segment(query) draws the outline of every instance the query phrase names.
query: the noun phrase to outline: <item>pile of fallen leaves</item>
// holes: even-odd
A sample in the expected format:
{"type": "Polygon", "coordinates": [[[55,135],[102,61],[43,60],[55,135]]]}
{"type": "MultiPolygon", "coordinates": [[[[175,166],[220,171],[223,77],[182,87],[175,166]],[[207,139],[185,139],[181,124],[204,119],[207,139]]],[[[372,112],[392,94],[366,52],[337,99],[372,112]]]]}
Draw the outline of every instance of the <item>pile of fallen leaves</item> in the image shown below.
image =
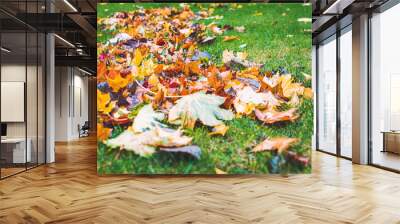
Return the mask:
{"type": "MultiPolygon", "coordinates": [[[[217,35],[224,35],[225,31],[234,29],[239,34],[246,31],[245,27],[220,26],[214,23],[205,26],[200,21],[219,17],[212,15],[212,11],[202,10],[195,13],[187,5],[179,9],[170,7],[151,9],[141,9],[131,12],[117,12],[111,18],[98,18],[98,28],[112,33],[113,37],[103,44],[98,43],[98,91],[98,140],[110,147],[132,151],[139,156],[150,156],[158,151],[186,153],[197,159],[201,158],[201,149],[192,143],[192,138],[184,135],[184,129],[192,129],[199,125],[209,126],[209,135],[224,136],[229,128],[224,122],[242,116],[247,116],[258,120],[265,125],[275,125],[283,122],[295,122],[301,116],[297,109],[303,99],[312,97],[312,90],[294,81],[293,77],[282,69],[278,71],[266,71],[263,65],[248,60],[245,52],[224,51],[222,57],[223,65],[218,65],[211,61],[210,54],[199,50],[199,45],[212,44],[217,35]],[[124,127],[124,131],[116,136],[111,136],[115,126],[124,127]]],[[[272,151],[289,156],[305,165],[309,162],[307,157],[300,155],[289,150],[299,139],[283,137],[265,139],[253,148],[252,152],[272,151]]],[[[224,41],[235,41],[239,36],[224,36],[224,41]]]]}

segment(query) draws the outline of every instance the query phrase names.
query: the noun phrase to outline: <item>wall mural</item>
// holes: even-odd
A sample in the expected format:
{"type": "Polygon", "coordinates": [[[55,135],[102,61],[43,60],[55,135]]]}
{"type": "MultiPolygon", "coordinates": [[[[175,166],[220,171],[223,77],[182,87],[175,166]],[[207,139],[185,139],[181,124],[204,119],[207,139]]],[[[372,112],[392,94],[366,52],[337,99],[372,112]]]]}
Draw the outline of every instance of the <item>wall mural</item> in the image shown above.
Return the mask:
{"type": "Polygon", "coordinates": [[[98,56],[97,72],[98,136],[98,174],[232,174],[311,173],[311,140],[313,129],[313,109],[311,83],[311,4],[243,3],[186,4],[170,3],[99,3],[98,10],[97,52],[98,56]]]}

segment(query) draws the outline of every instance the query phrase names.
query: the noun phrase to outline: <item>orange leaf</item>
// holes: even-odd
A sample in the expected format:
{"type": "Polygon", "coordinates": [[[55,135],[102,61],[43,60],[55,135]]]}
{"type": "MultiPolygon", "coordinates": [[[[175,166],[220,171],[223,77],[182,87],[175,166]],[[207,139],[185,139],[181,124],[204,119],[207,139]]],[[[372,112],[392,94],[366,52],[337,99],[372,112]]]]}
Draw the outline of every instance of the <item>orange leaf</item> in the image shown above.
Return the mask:
{"type": "Polygon", "coordinates": [[[101,141],[107,140],[109,136],[111,133],[112,129],[110,128],[106,128],[101,124],[98,123],[97,126],[97,139],[101,141]]]}
{"type": "Polygon", "coordinates": [[[112,88],[114,92],[118,92],[121,88],[125,88],[132,80],[132,76],[131,75],[127,75],[125,78],[121,76],[119,72],[115,73],[117,74],[113,74],[113,77],[109,77],[108,80],[109,86],[112,88]]]}
{"type": "Polygon", "coordinates": [[[293,108],[286,111],[281,112],[273,111],[269,111],[263,112],[259,110],[256,109],[255,112],[256,117],[261,121],[262,121],[267,124],[272,124],[277,122],[286,121],[292,121],[296,120],[299,116],[296,112],[296,110],[297,109],[293,108]]]}
{"type": "Polygon", "coordinates": [[[312,99],[313,97],[313,92],[311,88],[305,88],[304,91],[304,97],[307,99],[312,99]]]}
{"type": "Polygon", "coordinates": [[[224,36],[223,41],[226,42],[226,41],[239,40],[239,37],[237,36],[224,36]]]}
{"type": "Polygon", "coordinates": [[[291,138],[282,137],[278,138],[270,139],[265,139],[262,143],[258,144],[255,148],[253,148],[252,152],[272,151],[276,151],[280,154],[287,151],[291,146],[297,142],[298,142],[298,139],[296,138],[291,138]]]}
{"type": "Polygon", "coordinates": [[[106,81],[106,77],[107,69],[106,64],[104,62],[100,61],[97,66],[97,81],[100,82],[106,81]]]}

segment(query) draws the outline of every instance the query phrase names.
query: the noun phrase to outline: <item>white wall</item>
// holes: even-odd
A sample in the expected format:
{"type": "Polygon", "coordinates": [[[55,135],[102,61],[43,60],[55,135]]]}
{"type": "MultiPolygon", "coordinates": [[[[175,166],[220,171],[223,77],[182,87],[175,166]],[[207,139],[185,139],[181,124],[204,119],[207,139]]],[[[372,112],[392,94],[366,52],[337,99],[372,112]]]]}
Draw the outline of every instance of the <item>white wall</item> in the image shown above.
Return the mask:
{"type": "Polygon", "coordinates": [[[83,125],[85,121],[88,121],[88,78],[81,72],[78,69],[70,67],[56,67],[56,80],[55,87],[56,85],[55,98],[55,141],[67,141],[77,139],[79,136],[78,129],[78,125],[83,125]]]}

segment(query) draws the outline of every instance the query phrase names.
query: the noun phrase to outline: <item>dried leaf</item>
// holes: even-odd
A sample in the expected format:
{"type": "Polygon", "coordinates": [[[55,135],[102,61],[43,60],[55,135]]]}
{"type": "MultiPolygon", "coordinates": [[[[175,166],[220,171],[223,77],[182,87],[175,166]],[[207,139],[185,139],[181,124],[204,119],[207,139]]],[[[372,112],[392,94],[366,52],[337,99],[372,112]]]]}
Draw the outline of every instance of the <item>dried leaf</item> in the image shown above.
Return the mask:
{"type": "Polygon", "coordinates": [[[237,92],[237,95],[233,102],[234,104],[235,109],[238,114],[243,114],[248,115],[252,113],[256,108],[268,108],[269,110],[276,109],[274,108],[278,106],[282,103],[270,92],[266,92],[258,93],[248,86],[245,86],[245,87],[237,92]]]}
{"type": "Polygon", "coordinates": [[[235,40],[239,40],[239,37],[237,36],[224,36],[223,41],[225,42],[235,40]]]}
{"type": "Polygon", "coordinates": [[[282,112],[274,111],[267,111],[263,112],[259,110],[256,109],[255,112],[256,117],[261,121],[262,121],[267,124],[272,124],[277,122],[288,121],[292,121],[292,122],[298,118],[300,116],[296,113],[296,109],[294,108],[282,112]]]}
{"type": "Polygon", "coordinates": [[[245,32],[245,27],[243,26],[238,26],[233,28],[238,32],[241,32],[239,33],[245,32]]]}
{"type": "Polygon", "coordinates": [[[141,108],[139,112],[135,118],[132,127],[134,132],[136,133],[140,133],[148,130],[153,129],[156,127],[166,127],[166,125],[159,122],[160,121],[164,119],[164,114],[162,113],[155,112],[152,107],[151,104],[147,104],[141,108]]]}
{"type": "Polygon", "coordinates": [[[216,174],[221,175],[227,174],[228,173],[217,168],[215,168],[215,170],[216,174]]]}
{"type": "Polygon", "coordinates": [[[305,88],[304,91],[303,96],[304,94],[304,98],[308,99],[312,99],[313,97],[313,90],[310,88],[305,88]]]}
{"type": "Polygon", "coordinates": [[[297,21],[300,22],[307,23],[311,23],[312,22],[312,18],[298,18],[297,21]]]}
{"type": "Polygon", "coordinates": [[[313,79],[312,78],[312,76],[306,73],[302,72],[301,73],[304,77],[306,81],[313,79]]]}
{"type": "Polygon", "coordinates": [[[196,93],[185,96],[178,100],[176,105],[172,107],[169,113],[168,118],[169,122],[175,124],[179,124],[187,128],[193,128],[197,120],[200,120],[204,125],[211,126],[215,126],[223,124],[222,120],[229,120],[233,119],[233,114],[231,111],[220,108],[219,106],[223,104],[226,98],[211,94],[206,94],[203,92],[196,93]]]}
{"type": "Polygon", "coordinates": [[[148,156],[154,153],[156,147],[180,147],[185,146],[191,144],[192,137],[183,136],[181,131],[172,129],[155,127],[156,128],[137,134],[136,134],[130,129],[126,130],[116,137],[117,138],[110,139],[105,143],[112,148],[120,148],[120,150],[124,149],[130,151],[132,151],[141,156],[148,156]]]}
{"type": "Polygon", "coordinates": [[[173,148],[160,148],[160,151],[168,152],[179,153],[184,153],[189,154],[196,158],[196,159],[200,159],[201,155],[201,151],[200,147],[199,147],[195,145],[190,145],[192,146],[188,146],[173,148]]]}
{"type": "Polygon", "coordinates": [[[213,128],[212,132],[209,133],[210,136],[219,135],[225,136],[226,133],[229,128],[229,127],[224,124],[220,124],[222,125],[218,125],[213,128]]]}
{"type": "Polygon", "coordinates": [[[272,151],[276,151],[280,154],[286,152],[291,146],[297,142],[298,142],[298,139],[294,138],[288,138],[282,137],[280,138],[266,139],[261,143],[254,148],[253,148],[252,152],[272,151]]]}
{"type": "Polygon", "coordinates": [[[304,86],[303,86],[299,83],[293,83],[293,80],[290,74],[286,74],[288,75],[282,75],[279,77],[280,89],[281,96],[285,98],[290,99],[295,95],[301,96],[302,95],[303,95],[304,90],[304,86]]]}

